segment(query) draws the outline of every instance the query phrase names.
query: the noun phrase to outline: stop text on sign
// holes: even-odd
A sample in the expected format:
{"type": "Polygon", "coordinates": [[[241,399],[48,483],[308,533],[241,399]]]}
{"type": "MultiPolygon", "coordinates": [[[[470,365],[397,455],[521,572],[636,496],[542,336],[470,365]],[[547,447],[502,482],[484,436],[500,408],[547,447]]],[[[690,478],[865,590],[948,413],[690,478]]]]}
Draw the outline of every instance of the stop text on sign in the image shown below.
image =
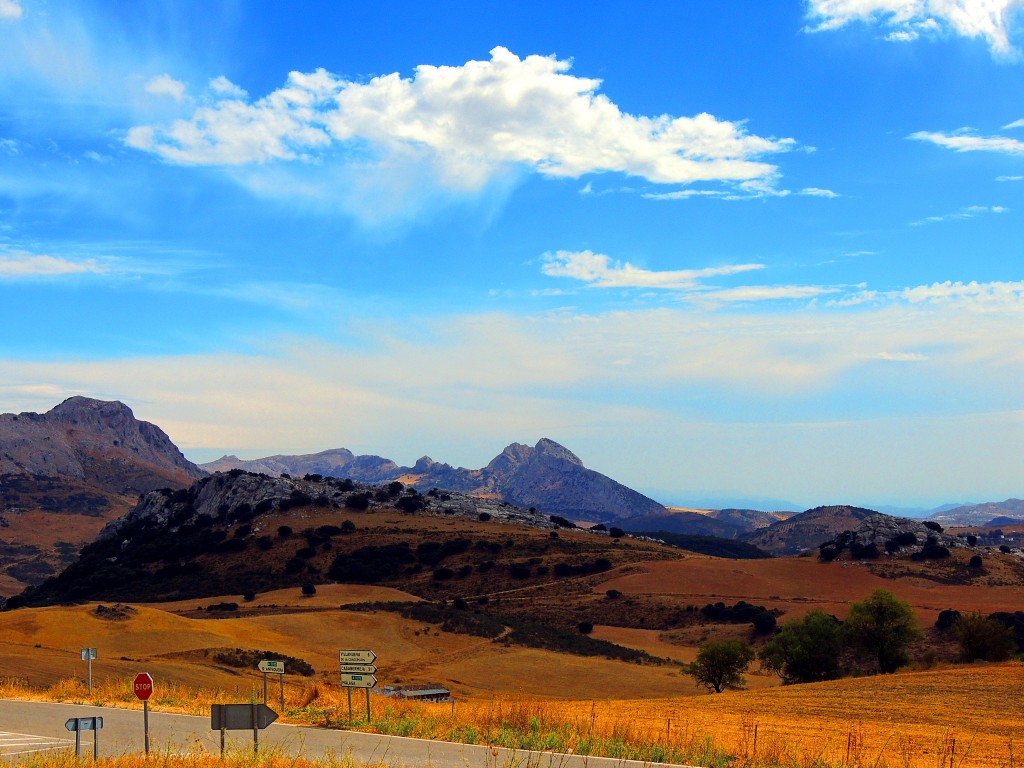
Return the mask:
{"type": "Polygon", "coordinates": [[[153,680],[150,674],[142,672],[138,674],[133,681],[133,689],[137,698],[144,701],[151,697],[153,690],[153,680]]]}

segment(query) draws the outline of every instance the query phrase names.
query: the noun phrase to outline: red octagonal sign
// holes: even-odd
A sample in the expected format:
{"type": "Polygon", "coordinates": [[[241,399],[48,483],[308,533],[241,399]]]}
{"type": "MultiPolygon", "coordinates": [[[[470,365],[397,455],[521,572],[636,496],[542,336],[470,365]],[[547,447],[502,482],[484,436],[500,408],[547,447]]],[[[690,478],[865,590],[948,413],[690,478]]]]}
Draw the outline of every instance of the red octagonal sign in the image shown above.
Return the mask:
{"type": "Polygon", "coordinates": [[[150,674],[144,672],[138,674],[134,679],[133,686],[134,692],[137,698],[141,700],[147,700],[151,697],[153,690],[153,680],[150,674]]]}

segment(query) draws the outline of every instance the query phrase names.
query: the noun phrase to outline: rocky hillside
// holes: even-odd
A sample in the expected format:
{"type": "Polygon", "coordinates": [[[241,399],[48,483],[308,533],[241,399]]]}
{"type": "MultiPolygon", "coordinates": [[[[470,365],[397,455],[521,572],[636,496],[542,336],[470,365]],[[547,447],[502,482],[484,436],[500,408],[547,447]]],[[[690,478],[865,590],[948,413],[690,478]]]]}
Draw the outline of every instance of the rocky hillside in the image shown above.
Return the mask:
{"type": "Polygon", "coordinates": [[[162,430],[150,423],[137,420],[125,404],[73,397],[45,413],[0,414],[0,594],[11,595],[58,572],[76,557],[80,547],[93,540],[105,523],[127,512],[136,502],[140,493],[161,487],[183,488],[206,473],[187,461],[162,430]]]}
{"type": "Polygon", "coordinates": [[[44,414],[28,413],[0,415],[0,475],[20,475],[68,478],[114,494],[136,494],[166,486],[183,487],[207,473],[188,461],[160,428],[150,423],[137,420],[129,407],[118,401],[103,401],[82,397],[71,397],[44,414]]]}
{"type": "Polygon", "coordinates": [[[744,540],[764,550],[776,555],[796,554],[805,550],[814,548],[845,531],[857,528],[861,521],[878,513],[873,510],[844,505],[833,505],[816,507],[756,531],[743,536],[744,540]]]}
{"type": "Polygon", "coordinates": [[[500,499],[511,504],[573,519],[609,521],[665,512],[665,508],[655,501],[597,472],[586,468],[572,452],[552,440],[542,439],[533,447],[514,442],[482,469],[457,468],[424,456],[411,467],[403,467],[379,456],[358,456],[343,448],[311,455],[291,456],[276,456],[245,462],[229,455],[202,467],[208,471],[222,471],[234,468],[277,475],[286,474],[297,476],[313,473],[365,483],[385,483],[398,480],[421,491],[438,488],[480,497],[500,499]]]}
{"type": "Polygon", "coordinates": [[[606,533],[561,528],[544,515],[496,500],[432,490],[425,494],[396,482],[377,487],[313,474],[297,479],[233,471],[205,477],[187,489],[154,491],[144,495],[128,514],[106,525],[98,538],[62,573],[10,600],[7,607],[90,600],[172,600],[257,592],[284,587],[334,582],[391,584],[428,598],[499,591],[608,570],[617,562],[679,556],[664,547],[642,542],[624,543],[606,533]]]}

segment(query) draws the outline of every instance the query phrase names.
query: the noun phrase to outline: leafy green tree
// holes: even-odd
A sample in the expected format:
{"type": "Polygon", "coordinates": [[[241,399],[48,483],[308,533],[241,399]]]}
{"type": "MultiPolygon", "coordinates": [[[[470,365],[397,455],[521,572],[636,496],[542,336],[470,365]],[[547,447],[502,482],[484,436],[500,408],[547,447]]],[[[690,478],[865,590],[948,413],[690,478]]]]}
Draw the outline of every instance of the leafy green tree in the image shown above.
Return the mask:
{"type": "Polygon", "coordinates": [[[853,603],[843,627],[846,644],[862,657],[868,657],[876,660],[881,674],[891,673],[910,662],[906,647],[921,634],[911,607],[887,590],[877,589],[864,601],[853,603]]]}
{"type": "Polygon", "coordinates": [[[843,649],[842,625],[834,617],[819,610],[813,610],[802,619],[786,622],[775,636],[763,645],[758,655],[762,668],[774,672],[786,683],[804,683],[835,679],[840,677],[839,657],[843,649]]]}
{"type": "Polygon", "coordinates": [[[744,683],[743,673],[754,659],[754,652],[750,644],[742,640],[735,639],[723,641],[713,641],[701,646],[695,661],[688,665],[685,672],[709,690],[720,694],[723,690],[740,688],[744,683]]]}
{"type": "Polygon", "coordinates": [[[953,626],[953,630],[960,644],[962,661],[971,662],[976,660],[995,661],[1005,661],[1011,657],[1017,646],[1013,630],[999,622],[978,612],[961,615],[953,626]]]}

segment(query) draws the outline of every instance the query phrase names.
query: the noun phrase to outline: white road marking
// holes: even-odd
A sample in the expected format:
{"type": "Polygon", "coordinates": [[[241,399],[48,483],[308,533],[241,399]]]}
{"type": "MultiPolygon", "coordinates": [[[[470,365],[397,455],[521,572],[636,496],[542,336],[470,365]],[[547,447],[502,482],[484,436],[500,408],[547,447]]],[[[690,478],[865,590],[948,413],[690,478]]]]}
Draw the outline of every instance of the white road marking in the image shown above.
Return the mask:
{"type": "Polygon", "coordinates": [[[68,748],[74,744],[73,740],[61,738],[45,737],[33,735],[0,731],[0,756],[7,756],[33,753],[68,748]]]}

